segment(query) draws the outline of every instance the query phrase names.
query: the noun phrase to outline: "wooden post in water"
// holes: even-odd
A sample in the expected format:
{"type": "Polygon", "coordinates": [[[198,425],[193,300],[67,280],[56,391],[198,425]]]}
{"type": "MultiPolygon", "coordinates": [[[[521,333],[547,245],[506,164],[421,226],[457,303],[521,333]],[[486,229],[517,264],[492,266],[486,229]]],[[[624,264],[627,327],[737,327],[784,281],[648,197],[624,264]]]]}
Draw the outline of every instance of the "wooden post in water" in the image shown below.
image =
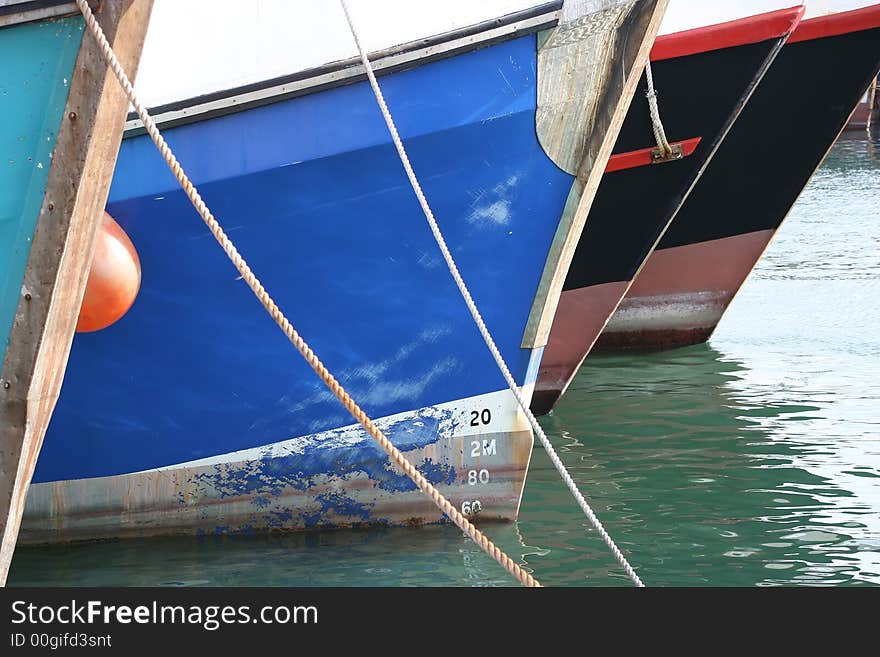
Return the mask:
{"type": "Polygon", "coordinates": [[[880,86],[880,76],[874,78],[870,88],[868,98],[868,115],[866,128],[870,139],[875,140],[880,140],[880,89],[877,88],[880,86]]]}
{"type": "MultiPolygon", "coordinates": [[[[0,373],[0,543],[0,585],[5,585],[17,538],[26,496],[49,421],[59,394],[89,270],[97,232],[108,194],[129,103],[112,72],[106,67],[93,36],[85,26],[50,166],[46,187],[32,241],[19,299],[0,373]]],[[[129,75],[135,76],[154,0],[103,0],[93,6],[94,14],[129,75]]]]}

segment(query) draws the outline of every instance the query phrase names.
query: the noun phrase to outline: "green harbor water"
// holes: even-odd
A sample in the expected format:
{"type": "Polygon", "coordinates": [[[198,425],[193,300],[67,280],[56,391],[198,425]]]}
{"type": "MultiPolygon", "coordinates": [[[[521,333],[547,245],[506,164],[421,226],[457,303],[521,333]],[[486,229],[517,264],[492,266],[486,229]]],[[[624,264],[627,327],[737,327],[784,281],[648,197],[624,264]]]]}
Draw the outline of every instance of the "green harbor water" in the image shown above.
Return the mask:
{"type": "MultiPolygon", "coordinates": [[[[648,586],[880,585],[880,150],[857,138],[839,142],[805,190],[786,223],[735,300],[709,344],[651,354],[590,357],[555,412],[541,420],[553,444],[606,527],[648,586]]],[[[10,575],[9,585],[434,586],[508,586],[516,583],[453,526],[272,536],[140,540],[17,550],[10,575]]],[[[549,586],[626,586],[629,582],[579,510],[541,448],[535,449],[517,523],[483,527],[493,540],[549,586]]]]}

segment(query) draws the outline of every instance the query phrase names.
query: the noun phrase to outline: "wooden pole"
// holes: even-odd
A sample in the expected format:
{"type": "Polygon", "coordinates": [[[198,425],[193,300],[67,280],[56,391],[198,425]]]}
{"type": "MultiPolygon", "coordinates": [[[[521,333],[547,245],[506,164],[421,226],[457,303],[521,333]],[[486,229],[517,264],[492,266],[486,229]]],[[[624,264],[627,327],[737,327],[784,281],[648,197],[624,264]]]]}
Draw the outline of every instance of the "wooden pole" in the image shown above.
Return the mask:
{"type": "Polygon", "coordinates": [[[877,89],[880,84],[880,76],[874,78],[870,88],[868,102],[868,115],[866,128],[870,139],[875,140],[880,139],[880,90],[877,89]]]}
{"type": "MultiPolygon", "coordinates": [[[[109,191],[129,103],[111,71],[106,66],[92,36],[86,31],[78,54],[48,176],[47,185],[21,289],[28,291],[19,300],[3,364],[0,400],[0,584],[5,586],[28,490],[46,430],[60,390],[93,252],[95,239],[109,191]]],[[[101,0],[94,13],[128,73],[133,78],[138,67],[153,0],[101,0]]]]}

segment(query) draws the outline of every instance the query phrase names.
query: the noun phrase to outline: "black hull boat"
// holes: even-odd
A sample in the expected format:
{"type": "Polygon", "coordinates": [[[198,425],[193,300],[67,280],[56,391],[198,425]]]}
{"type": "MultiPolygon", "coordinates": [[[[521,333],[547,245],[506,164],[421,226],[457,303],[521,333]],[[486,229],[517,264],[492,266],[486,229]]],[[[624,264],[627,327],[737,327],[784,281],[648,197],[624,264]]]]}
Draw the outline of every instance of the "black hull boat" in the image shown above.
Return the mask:
{"type": "Polygon", "coordinates": [[[659,36],[651,52],[653,75],[665,131],[671,146],[681,152],[669,161],[655,162],[651,152],[657,149],[646,94],[648,89],[645,75],[632,102],[592,206],[566,278],[541,365],[531,407],[537,415],[549,412],[567,387],[645,261],[776,56],[803,13],[802,5],[728,22],[659,36]]]}
{"type": "Polygon", "coordinates": [[[708,340],[729,305],[835,140],[848,123],[851,113],[880,69],[880,3],[870,7],[804,20],[793,33],[654,251],[597,343],[597,348],[666,348],[699,343],[708,340]]]}

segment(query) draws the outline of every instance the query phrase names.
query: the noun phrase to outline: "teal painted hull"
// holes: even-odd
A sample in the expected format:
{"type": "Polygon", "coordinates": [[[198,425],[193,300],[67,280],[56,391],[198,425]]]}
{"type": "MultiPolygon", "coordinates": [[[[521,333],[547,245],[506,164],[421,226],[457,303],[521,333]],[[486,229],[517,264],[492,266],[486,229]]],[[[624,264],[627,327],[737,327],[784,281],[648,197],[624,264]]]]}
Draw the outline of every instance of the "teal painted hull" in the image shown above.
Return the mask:
{"type": "Polygon", "coordinates": [[[0,29],[0,116],[0,344],[5,354],[34,234],[43,200],[51,159],[68,94],[69,85],[83,33],[83,20],[79,17],[18,25],[0,29]]]}

